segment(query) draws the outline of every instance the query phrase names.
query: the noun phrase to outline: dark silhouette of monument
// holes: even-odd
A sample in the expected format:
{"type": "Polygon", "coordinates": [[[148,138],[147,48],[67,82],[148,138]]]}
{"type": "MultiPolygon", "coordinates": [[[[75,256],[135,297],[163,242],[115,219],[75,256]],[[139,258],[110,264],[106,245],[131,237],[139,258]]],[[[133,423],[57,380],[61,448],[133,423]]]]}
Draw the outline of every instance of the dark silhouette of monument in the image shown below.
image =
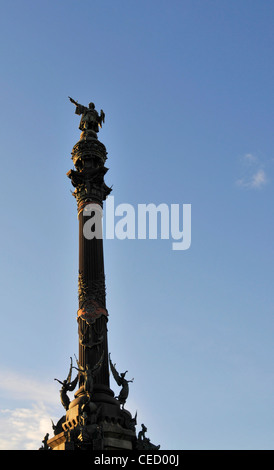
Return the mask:
{"type": "Polygon", "coordinates": [[[119,373],[110,358],[108,347],[107,329],[108,315],[106,304],[102,227],[103,202],[112,190],[104,183],[104,176],[108,170],[105,166],[107,155],[106,147],[98,140],[97,134],[105,119],[105,114],[101,109],[100,116],[91,102],[87,108],[71,98],[69,99],[76,107],[75,113],[81,116],[79,128],[81,132],[80,139],[73,147],[72,158],[75,169],[69,171],[67,175],[75,189],[72,195],[76,198],[79,224],[79,269],[78,290],[79,308],[77,314],[79,341],[79,351],[74,364],[71,356],[68,377],[63,380],[55,379],[61,385],[60,398],[65,411],[57,423],[52,423],[54,437],[45,436],[41,450],[115,450],[157,449],[161,446],[154,446],[145,435],[146,427],[142,423],[142,430],[136,434],[137,412],[133,418],[125,406],[129,391],[129,383],[134,380],[126,380],[126,372],[119,373]],[[109,366],[116,382],[121,388],[119,396],[115,398],[109,383],[109,366]],[[72,401],[68,394],[75,391],[72,401]]]}

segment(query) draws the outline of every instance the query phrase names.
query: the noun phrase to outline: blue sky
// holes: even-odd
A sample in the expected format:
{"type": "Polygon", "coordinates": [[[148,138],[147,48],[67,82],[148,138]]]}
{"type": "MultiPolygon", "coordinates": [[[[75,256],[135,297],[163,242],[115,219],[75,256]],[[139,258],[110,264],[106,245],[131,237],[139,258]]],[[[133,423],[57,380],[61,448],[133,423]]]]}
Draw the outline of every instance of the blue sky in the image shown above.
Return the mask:
{"type": "Polygon", "coordinates": [[[132,413],[138,412],[138,430],[144,422],[151,441],[165,449],[273,449],[274,436],[273,395],[273,177],[274,173],[273,136],[273,3],[265,0],[100,1],[84,0],[34,1],[0,0],[1,99],[0,115],[2,184],[0,245],[1,249],[0,410],[0,449],[30,449],[39,447],[46,432],[51,432],[51,418],[56,421],[63,413],[56,378],[65,379],[70,357],[78,352],[76,314],[77,310],[78,232],[76,205],[66,173],[72,166],[70,151],[79,138],[78,119],[67,95],[86,105],[91,101],[106,114],[105,124],[98,135],[108,149],[106,184],[112,186],[116,204],[192,204],[192,242],[189,251],[172,251],[171,240],[104,240],[109,322],[109,350],[120,371],[127,370],[134,379],[127,404],[132,413]]]}

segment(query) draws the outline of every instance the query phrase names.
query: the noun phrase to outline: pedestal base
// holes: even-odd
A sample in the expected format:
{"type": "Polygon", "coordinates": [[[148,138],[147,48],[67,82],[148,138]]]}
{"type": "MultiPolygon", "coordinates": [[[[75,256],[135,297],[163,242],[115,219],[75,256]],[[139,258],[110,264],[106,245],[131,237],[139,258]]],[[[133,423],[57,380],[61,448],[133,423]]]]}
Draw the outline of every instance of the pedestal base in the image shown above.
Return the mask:
{"type": "Polygon", "coordinates": [[[48,447],[52,450],[133,450],[136,440],[136,436],[134,431],[123,428],[118,424],[104,422],[99,425],[88,425],[84,428],[77,426],[71,431],[65,431],[55,436],[47,441],[48,447]]]}

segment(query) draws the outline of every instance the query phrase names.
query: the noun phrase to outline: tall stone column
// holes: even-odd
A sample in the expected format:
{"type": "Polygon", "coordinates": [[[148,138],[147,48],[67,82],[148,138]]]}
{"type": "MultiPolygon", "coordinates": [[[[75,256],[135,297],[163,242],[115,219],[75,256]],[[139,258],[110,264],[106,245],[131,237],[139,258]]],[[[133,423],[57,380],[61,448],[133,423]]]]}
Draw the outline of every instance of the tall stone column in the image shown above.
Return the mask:
{"type": "MultiPolygon", "coordinates": [[[[91,102],[88,109],[76,103],[76,113],[83,115],[79,126],[82,131],[79,142],[73,147],[72,156],[75,170],[70,170],[67,174],[75,188],[73,195],[76,197],[79,223],[79,271],[78,288],[79,308],[77,313],[79,338],[79,366],[85,370],[88,366],[91,371],[98,365],[98,372],[93,375],[94,394],[109,392],[108,346],[107,337],[107,321],[108,313],[106,308],[104,263],[102,229],[102,220],[103,202],[111,191],[104,181],[104,176],[108,170],[105,166],[107,156],[106,147],[97,139],[97,133],[104,117],[103,111],[100,117],[91,102]]],[[[80,374],[79,385],[84,385],[84,376],[80,374]]]]}

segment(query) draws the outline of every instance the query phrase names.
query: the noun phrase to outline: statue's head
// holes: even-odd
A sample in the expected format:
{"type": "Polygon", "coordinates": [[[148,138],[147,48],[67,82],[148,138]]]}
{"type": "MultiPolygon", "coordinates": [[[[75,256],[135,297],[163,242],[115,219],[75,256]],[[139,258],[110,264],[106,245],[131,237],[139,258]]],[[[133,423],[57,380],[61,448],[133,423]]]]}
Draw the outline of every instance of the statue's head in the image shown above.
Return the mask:
{"type": "Polygon", "coordinates": [[[95,109],[95,104],[91,102],[90,104],[89,102],[89,109],[95,109]]]}

